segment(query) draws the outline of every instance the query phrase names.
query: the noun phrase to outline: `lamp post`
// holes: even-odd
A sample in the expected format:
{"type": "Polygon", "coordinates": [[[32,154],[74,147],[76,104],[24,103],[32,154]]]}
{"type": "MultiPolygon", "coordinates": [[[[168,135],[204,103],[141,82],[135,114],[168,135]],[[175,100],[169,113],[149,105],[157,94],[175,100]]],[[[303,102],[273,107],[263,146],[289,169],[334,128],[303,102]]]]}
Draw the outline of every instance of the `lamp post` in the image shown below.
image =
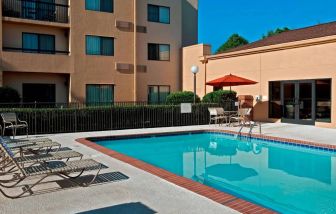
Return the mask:
{"type": "Polygon", "coordinates": [[[191,69],[191,71],[194,76],[194,105],[196,102],[196,75],[199,71],[199,67],[197,66],[192,66],[191,69]]]}

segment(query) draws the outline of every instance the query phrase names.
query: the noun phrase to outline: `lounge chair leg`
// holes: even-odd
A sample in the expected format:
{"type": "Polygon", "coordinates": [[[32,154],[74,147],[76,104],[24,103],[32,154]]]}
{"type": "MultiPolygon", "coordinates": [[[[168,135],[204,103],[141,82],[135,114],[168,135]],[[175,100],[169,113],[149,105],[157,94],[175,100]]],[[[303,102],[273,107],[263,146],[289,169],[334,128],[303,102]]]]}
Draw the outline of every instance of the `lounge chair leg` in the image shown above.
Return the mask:
{"type": "Polygon", "coordinates": [[[27,192],[31,191],[33,187],[34,187],[50,175],[47,175],[43,177],[35,183],[34,184],[24,188],[22,193],[21,193],[17,195],[12,196],[7,194],[0,188],[0,191],[5,197],[13,199],[18,198],[25,194],[27,192]]]}
{"type": "Polygon", "coordinates": [[[83,169],[79,174],[75,176],[71,176],[65,173],[60,173],[65,176],[66,176],[66,177],[71,179],[75,179],[79,177],[84,173],[85,169],[83,169]]]}
{"type": "Polygon", "coordinates": [[[96,179],[100,172],[102,168],[102,164],[100,164],[100,166],[96,174],[93,179],[89,182],[85,184],[84,183],[84,187],[87,187],[91,185],[96,179]]]}
{"type": "Polygon", "coordinates": [[[6,188],[13,188],[14,187],[24,180],[24,178],[20,178],[19,180],[15,179],[12,179],[6,182],[7,181],[2,181],[0,182],[0,186],[6,188]],[[18,180],[13,184],[9,185],[5,185],[2,183],[7,183],[15,181],[16,180],[18,180]]]}

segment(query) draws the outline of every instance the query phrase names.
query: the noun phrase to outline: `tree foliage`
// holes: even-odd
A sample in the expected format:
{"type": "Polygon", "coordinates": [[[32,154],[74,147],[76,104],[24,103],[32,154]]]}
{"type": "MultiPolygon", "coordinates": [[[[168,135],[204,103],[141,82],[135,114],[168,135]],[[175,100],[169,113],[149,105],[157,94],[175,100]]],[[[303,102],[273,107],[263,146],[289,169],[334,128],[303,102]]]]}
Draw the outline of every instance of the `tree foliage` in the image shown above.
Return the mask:
{"type": "Polygon", "coordinates": [[[287,27],[283,27],[285,28],[277,28],[276,30],[272,30],[268,31],[268,32],[267,34],[262,36],[262,40],[263,39],[279,34],[280,34],[284,32],[290,31],[291,30],[287,27]]]}
{"type": "Polygon", "coordinates": [[[220,47],[216,52],[216,53],[220,53],[228,50],[234,48],[244,45],[248,44],[250,42],[243,37],[238,34],[232,34],[225,43],[221,46],[220,47]]]}
{"type": "Polygon", "coordinates": [[[7,87],[0,87],[0,103],[16,103],[20,102],[20,96],[18,92],[14,89],[7,87]]]}

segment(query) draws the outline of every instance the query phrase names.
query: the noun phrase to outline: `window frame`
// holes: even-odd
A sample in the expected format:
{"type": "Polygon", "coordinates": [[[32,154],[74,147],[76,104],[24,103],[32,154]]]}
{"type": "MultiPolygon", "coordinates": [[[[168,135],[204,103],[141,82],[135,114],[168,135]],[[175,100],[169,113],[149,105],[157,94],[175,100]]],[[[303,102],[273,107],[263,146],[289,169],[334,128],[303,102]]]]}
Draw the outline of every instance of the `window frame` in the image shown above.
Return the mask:
{"type": "Polygon", "coordinates": [[[319,79],[315,79],[315,104],[314,102],[315,108],[315,120],[316,122],[325,123],[331,123],[332,121],[332,112],[333,102],[332,98],[333,94],[333,83],[332,78],[323,78],[319,79]],[[322,99],[318,96],[317,92],[318,90],[318,86],[317,81],[330,81],[329,90],[330,88],[330,96],[329,100],[331,101],[319,101],[322,99]],[[330,118],[326,119],[328,120],[322,118],[318,118],[317,114],[318,112],[318,102],[330,102],[330,118]]]}
{"type": "Polygon", "coordinates": [[[21,47],[23,52],[31,53],[48,54],[56,54],[56,36],[52,34],[44,34],[28,32],[22,32],[22,37],[21,35],[22,42],[21,47]],[[38,46],[36,50],[33,49],[29,50],[25,50],[24,45],[25,47],[24,40],[24,35],[36,35],[37,37],[37,44],[38,46]],[[40,41],[40,37],[43,36],[49,36],[53,38],[53,50],[49,51],[50,50],[42,50],[40,46],[41,46],[40,41]]]}
{"type": "Polygon", "coordinates": [[[163,87],[168,87],[169,89],[169,94],[171,94],[171,86],[169,85],[148,85],[147,88],[147,103],[150,104],[163,104],[161,103],[160,102],[160,88],[163,87]],[[158,98],[157,102],[151,103],[149,98],[150,94],[149,91],[150,93],[150,87],[157,87],[158,89],[158,98]]]}
{"type": "Polygon", "coordinates": [[[114,0],[110,0],[112,1],[112,10],[110,11],[102,10],[102,6],[101,5],[102,5],[101,1],[102,3],[102,0],[98,0],[100,1],[100,7],[99,10],[91,9],[90,10],[87,6],[87,0],[85,0],[85,10],[90,11],[98,12],[107,13],[114,13],[114,0]]]}
{"type": "Polygon", "coordinates": [[[85,35],[85,54],[88,56],[115,56],[115,38],[113,37],[102,36],[94,35],[85,35]],[[88,53],[87,44],[87,38],[90,37],[98,37],[99,39],[100,53],[98,54],[90,54],[88,53]],[[112,41],[113,46],[112,49],[112,55],[102,54],[103,47],[103,43],[102,40],[104,39],[111,39],[112,41]]]}
{"type": "Polygon", "coordinates": [[[115,100],[115,84],[99,84],[93,83],[95,84],[89,84],[89,83],[85,85],[85,103],[90,105],[91,104],[107,104],[107,102],[102,102],[101,99],[101,93],[99,97],[99,102],[88,102],[88,86],[99,86],[99,90],[101,90],[103,86],[107,86],[112,87],[112,94],[111,98],[112,96],[111,104],[114,104],[115,100]]]}
{"type": "Polygon", "coordinates": [[[150,22],[156,23],[167,24],[167,25],[171,24],[171,8],[167,6],[156,5],[152,4],[147,4],[147,21],[150,22]],[[169,18],[168,22],[161,22],[160,19],[160,8],[164,8],[168,9],[169,13],[169,18]],[[154,7],[158,8],[159,14],[158,12],[159,16],[158,14],[158,20],[150,20],[149,11],[149,7],[154,7]]]}
{"type": "Polygon", "coordinates": [[[170,60],[171,49],[170,44],[166,44],[152,43],[148,43],[147,48],[147,50],[148,60],[153,61],[164,61],[169,62],[170,60]],[[168,46],[169,50],[169,55],[167,60],[164,60],[160,59],[160,46],[163,45],[168,46]],[[155,45],[156,47],[157,54],[156,55],[157,58],[155,59],[151,59],[150,54],[150,53],[149,49],[150,45],[155,45]]]}
{"type": "Polygon", "coordinates": [[[282,102],[281,93],[281,81],[269,81],[268,84],[269,90],[269,94],[268,111],[268,118],[273,119],[281,119],[283,115],[282,114],[282,106],[280,103],[280,113],[279,117],[276,117],[273,109],[272,108],[272,103],[276,101],[282,102]],[[279,83],[280,85],[280,95],[279,100],[275,99],[273,99],[273,96],[274,92],[272,91],[274,82],[275,83],[279,83]]]}

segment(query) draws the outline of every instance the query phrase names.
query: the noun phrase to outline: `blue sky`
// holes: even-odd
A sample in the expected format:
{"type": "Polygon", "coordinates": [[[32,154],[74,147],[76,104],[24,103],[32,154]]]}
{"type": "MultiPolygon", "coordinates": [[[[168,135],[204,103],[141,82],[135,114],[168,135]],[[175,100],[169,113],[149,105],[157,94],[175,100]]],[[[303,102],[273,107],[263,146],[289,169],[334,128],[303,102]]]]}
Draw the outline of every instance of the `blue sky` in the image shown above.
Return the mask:
{"type": "Polygon", "coordinates": [[[232,33],[238,33],[247,39],[251,42],[258,40],[267,32],[278,27],[288,27],[294,29],[332,21],[336,21],[336,0],[199,0],[199,43],[211,44],[213,53],[232,33]]]}

